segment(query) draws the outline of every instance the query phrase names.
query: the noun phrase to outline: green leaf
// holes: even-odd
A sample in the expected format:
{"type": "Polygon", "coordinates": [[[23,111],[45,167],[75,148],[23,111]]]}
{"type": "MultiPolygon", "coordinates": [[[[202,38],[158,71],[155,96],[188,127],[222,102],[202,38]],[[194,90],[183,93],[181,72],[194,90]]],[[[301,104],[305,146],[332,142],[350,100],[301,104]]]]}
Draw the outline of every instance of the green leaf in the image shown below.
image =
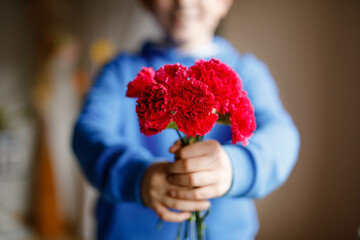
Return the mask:
{"type": "Polygon", "coordinates": [[[203,221],[210,213],[210,207],[206,212],[205,214],[202,218],[203,221]]]}
{"type": "Polygon", "coordinates": [[[231,126],[230,117],[230,115],[229,114],[221,115],[219,113],[219,119],[217,121],[218,124],[228,125],[231,126]]]}
{"type": "Polygon", "coordinates": [[[175,122],[171,121],[168,125],[167,128],[174,129],[178,129],[178,127],[175,122]]]}

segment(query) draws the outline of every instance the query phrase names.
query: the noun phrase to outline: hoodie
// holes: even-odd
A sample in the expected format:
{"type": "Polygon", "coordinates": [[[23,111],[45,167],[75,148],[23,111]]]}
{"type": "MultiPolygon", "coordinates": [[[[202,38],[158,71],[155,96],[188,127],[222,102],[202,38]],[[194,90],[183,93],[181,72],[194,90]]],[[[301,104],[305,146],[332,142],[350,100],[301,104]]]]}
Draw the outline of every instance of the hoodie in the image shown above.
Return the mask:
{"type": "Polygon", "coordinates": [[[143,175],[148,166],[157,161],[173,161],[174,157],[167,150],[179,137],[173,129],[167,129],[156,135],[148,137],[140,133],[138,120],[135,109],[137,99],[125,97],[128,83],[133,80],[143,66],[152,67],[156,70],[166,64],[179,63],[190,68],[198,58],[205,59],[216,58],[231,66],[239,75],[254,107],[257,129],[246,147],[231,144],[231,130],[229,126],[217,125],[206,135],[204,139],[215,139],[220,142],[230,158],[233,170],[233,180],[231,188],[225,196],[211,200],[211,213],[205,220],[210,238],[217,240],[254,239],[259,227],[255,206],[253,200],[267,195],[284,183],[296,162],[300,144],[299,134],[291,118],[282,106],[276,85],[266,65],[251,54],[240,54],[222,37],[214,37],[213,42],[194,51],[185,53],[175,48],[149,42],[136,54],[120,54],[102,68],[87,96],[74,128],[74,133],[72,142],[73,150],[84,173],[91,184],[97,188],[100,194],[96,207],[97,230],[97,239],[106,240],[125,239],[134,240],[149,239],[164,240],[175,239],[178,223],[164,222],[162,229],[156,230],[156,224],[160,220],[153,210],[143,205],[140,194],[140,184],[143,175]]]}

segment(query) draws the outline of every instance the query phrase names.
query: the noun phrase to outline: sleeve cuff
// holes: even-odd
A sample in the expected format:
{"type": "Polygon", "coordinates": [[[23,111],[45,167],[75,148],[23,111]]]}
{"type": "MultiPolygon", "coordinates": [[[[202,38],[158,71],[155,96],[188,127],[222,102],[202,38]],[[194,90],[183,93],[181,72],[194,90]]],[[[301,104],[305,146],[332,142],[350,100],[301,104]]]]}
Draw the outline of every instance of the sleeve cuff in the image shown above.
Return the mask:
{"type": "Polygon", "coordinates": [[[143,176],[148,167],[152,164],[154,163],[152,162],[146,162],[139,168],[137,174],[138,174],[136,179],[135,188],[135,197],[136,203],[141,204],[139,205],[145,206],[142,200],[141,195],[141,185],[143,176]]]}
{"type": "Polygon", "coordinates": [[[135,188],[135,197],[136,203],[141,204],[139,205],[145,206],[142,200],[141,193],[141,185],[143,176],[148,167],[153,164],[164,160],[164,158],[156,158],[152,161],[149,161],[144,163],[138,170],[137,172],[138,174],[136,179],[135,188]]]}
{"type": "Polygon", "coordinates": [[[239,197],[240,196],[245,196],[247,192],[249,192],[254,182],[255,176],[255,169],[253,161],[250,155],[245,148],[240,147],[235,145],[224,145],[223,147],[230,159],[232,165],[233,177],[233,181],[231,186],[229,190],[225,196],[231,196],[231,197],[235,196],[239,197]]]}

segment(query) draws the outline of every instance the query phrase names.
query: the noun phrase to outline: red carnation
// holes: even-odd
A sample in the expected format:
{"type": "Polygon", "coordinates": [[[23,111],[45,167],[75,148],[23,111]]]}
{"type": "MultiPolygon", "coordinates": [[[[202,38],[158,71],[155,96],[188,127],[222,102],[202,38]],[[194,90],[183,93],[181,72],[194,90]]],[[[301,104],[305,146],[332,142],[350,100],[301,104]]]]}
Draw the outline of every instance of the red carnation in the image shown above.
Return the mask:
{"type": "Polygon", "coordinates": [[[175,64],[165,65],[155,72],[152,68],[143,68],[132,82],[128,86],[127,96],[132,97],[139,97],[137,101],[136,111],[138,115],[141,132],[148,136],[156,134],[165,129],[169,124],[171,120],[175,122],[179,130],[184,133],[189,137],[203,136],[211,130],[218,119],[218,115],[213,112],[215,107],[217,113],[222,117],[220,122],[231,125],[233,135],[232,140],[233,144],[240,142],[244,145],[248,143],[247,139],[251,137],[256,128],[254,110],[248,97],[246,92],[242,90],[242,86],[241,79],[232,68],[218,60],[213,59],[209,61],[200,60],[193,66],[188,69],[180,64],[175,64]]]}
{"type": "Polygon", "coordinates": [[[185,133],[186,135],[195,137],[196,135],[203,136],[211,130],[215,124],[218,118],[217,114],[212,113],[214,106],[214,96],[209,89],[208,86],[197,80],[183,80],[169,89],[172,93],[172,96],[170,104],[174,113],[173,119],[181,132],[185,133]]]}
{"type": "Polygon", "coordinates": [[[139,119],[140,127],[140,131],[147,136],[153,135],[158,133],[165,129],[169,123],[171,117],[171,113],[169,109],[167,89],[161,84],[153,83],[146,87],[144,91],[137,101],[136,111],[139,119]]]}
{"type": "Polygon", "coordinates": [[[232,143],[234,144],[238,142],[241,142],[243,146],[248,145],[248,140],[252,135],[256,128],[256,123],[254,113],[254,109],[248,97],[247,96],[246,92],[242,91],[240,96],[238,98],[238,103],[236,107],[231,111],[230,119],[232,131],[232,143]]]}
{"type": "Polygon", "coordinates": [[[189,68],[189,77],[194,78],[208,85],[215,97],[216,107],[218,113],[223,114],[228,113],[233,106],[238,104],[237,101],[242,87],[241,80],[237,73],[229,66],[216,59],[212,59],[208,61],[200,60],[196,61],[195,65],[189,68]]]}
{"type": "Polygon", "coordinates": [[[140,70],[135,79],[128,84],[128,89],[126,93],[127,98],[128,97],[140,97],[143,92],[148,85],[155,82],[154,77],[155,73],[153,68],[152,67],[146,68],[148,67],[144,67],[140,70]]]}
{"type": "Polygon", "coordinates": [[[159,83],[163,84],[167,86],[172,84],[172,83],[186,79],[187,79],[188,72],[187,74],[187,68],[178,63],[176,64],[171,64],[165,65],[159,69],[155,72],[155,80],[159,83]]]}

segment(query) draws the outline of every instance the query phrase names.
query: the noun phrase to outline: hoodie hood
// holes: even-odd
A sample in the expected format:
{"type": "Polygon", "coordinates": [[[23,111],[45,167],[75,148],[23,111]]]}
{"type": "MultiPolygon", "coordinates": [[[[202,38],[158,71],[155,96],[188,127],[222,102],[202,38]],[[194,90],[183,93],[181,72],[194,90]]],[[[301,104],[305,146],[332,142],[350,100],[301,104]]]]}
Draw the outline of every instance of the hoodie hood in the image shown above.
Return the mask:
{"type": "Polygon", "coordinates": [[[173,46],[166,45],[166,43],[162,43],[146,42],[143,47],[140,54],[146,58],[152,58],[152,60],[158,58],[159,61],[171,63],[181,62],[187,65],[192,65],[196,59],[203,59],[208,60],[212,58],[215,58],[227,63],[227,64],[232,65],[235,63],[239,56],[239,54],[229,42],[223,38],[215,35],[212,42],[191,51],[181,51],[177,48],[173,46]]]}

